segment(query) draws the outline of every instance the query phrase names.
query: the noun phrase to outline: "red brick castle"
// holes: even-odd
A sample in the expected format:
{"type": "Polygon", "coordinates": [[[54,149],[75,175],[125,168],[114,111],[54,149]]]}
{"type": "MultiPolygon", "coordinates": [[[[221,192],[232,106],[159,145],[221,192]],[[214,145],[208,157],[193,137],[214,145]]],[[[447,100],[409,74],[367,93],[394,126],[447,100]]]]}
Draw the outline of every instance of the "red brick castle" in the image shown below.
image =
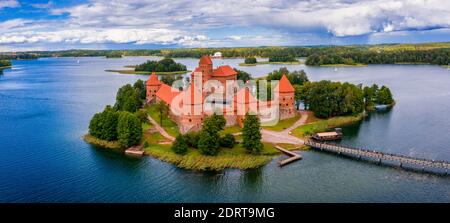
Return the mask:
{"type": "Polygon", "coordinates": [[[152,104],[162,101],[170,106],[170,117],[178,124],[181,133],[200,130],[204,118],[216,112],[224,115],[228,126],[236,125],[243,126],[243,120],[246,113],[251,113],[259,116],[263,124],[272,122],[288,118],[295,116],[294,99],[294,88],[284,74],[281,79],[274,89],[274,96],[272,101],[260,101],[253,96],[248,86],[239,87],[237,79],[237,72],[227,64],[213,69],[213,63],[209,56],[202,56],[199,61],[199,65],[190,76],[190,85],[185,89],[181,91],[159,81],[157,76],[153,73],[149,78],[146,84],[147,92],[147,103],[152,104]]]}

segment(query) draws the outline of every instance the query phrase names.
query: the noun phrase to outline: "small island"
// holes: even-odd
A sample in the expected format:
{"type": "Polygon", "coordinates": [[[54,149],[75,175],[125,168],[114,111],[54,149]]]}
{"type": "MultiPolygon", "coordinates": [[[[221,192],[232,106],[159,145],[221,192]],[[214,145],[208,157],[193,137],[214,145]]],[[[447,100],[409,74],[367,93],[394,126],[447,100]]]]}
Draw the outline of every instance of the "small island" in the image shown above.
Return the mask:
{"type": "Polygon", "coordinates": [[[129,68],[133,68],[133,70],[128,69],[124,70],[105,70],[108,72],[115,72],[123,74],[150,74],[154,73],[158,75],[183,74],[190,72],[192,71],[188,70],[187,70],[186,66],[180,63],[176,63],[173,59],[169,58],[165,58],[159,61],[149,60],[147,62],[137,65],[129,65],[124,67],[129,68]]]}
{"type": "Polygon", "coordinates": [[[108,58],[122,58],[122,53],[120,52],[114,51],[110,53],[109,53],[104,57],[108,58]]]}
{"type": "MultiPolygon", "coordinates": [[[[348,83],[327,81],[311,82],[303,70],[290,72],[287,68],[281,68],[270,73],[264,78],[255,79],[257,82],[267,80],[267,92],[252,93],[247,86],[237,90],[236,97],[231,98],[239,109],[249,109],[249,101],[258,101],[258,109],[267,109],[262,102],[266,101],[272,104],[274,92],[278,92],[280,99],[279,122],[271,126],[261,121],[259,114],[249,114],[249,110],[243,116],[233,112],[225,115],[216,113],[199,115],[187,114],[175,114],[170,106],[175,97],[180,96],[182,106],[192,106],[184,95],[188,95],[196,85],[191,85],[184,90],[173,89],[165,79],[158,80],[157,74],[152,74],[146,82],[139,80],[133,85],[127,84],[118,90],[114,106],[107,106],[104,111],[94,115],[89,126],[89,133],[83,138],[88,142],[99,147],[112,149],[127,154],[147,155],[173,164],[181,168],[199,170],[221,170],[226,168],[251,169],[265,165],[284,151],[309,149],[303,143],[317,133],[360,121],[366,116],[367,112],[374,111],[379,105],[394,106],[395,102],[388,87],[375,85],[365,87],[348,83]],[[277,86],[270,84],[272,80],[278,80],[277,86]],[[302,104],[304,109],[299,109],[302,104]]],[[[214,80],[216,73],[231,80],[253,80],[250,74],[236,70],[226,65],[213,69],[212,62],[206,55],[200,59],[199,67],[208,67],[202,72],[209,72],[206,76],[214,80]]]]}
{"type": "Polygon", "coordinates": [[[5,68],[10,68],[12,65],[11,61],[7,60],[0,60],[0,70],[7,69],[5,68]]]}

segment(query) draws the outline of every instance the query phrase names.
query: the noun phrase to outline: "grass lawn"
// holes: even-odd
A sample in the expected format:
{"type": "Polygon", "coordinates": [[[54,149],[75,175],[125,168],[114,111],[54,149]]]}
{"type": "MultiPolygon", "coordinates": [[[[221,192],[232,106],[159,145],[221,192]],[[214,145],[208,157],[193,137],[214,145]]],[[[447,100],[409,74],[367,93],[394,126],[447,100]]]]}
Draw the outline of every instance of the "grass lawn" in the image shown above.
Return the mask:
{"type": "MultiPolygon", "coordinates": [[[[264,148],[260,155],[248,154],[245,148],[241,144],[237,144],[233,149],[225,148],[221,148],[219,154],[216,156],[210,156],[202,155],[198,149],[190,148],[185,156],[174,153],[171,149],[171,145],[165,145],[151,144],[144,149],[146,154],[150,155],[161,160],[172,163],[181,168],[199,170],[221,170],[226,168],[249,169],[256,168],[264,165],[271,161],[274,156],[282,154],[270,143],[264,143],[264,148]]],[[[287,144],[279,145],[284,148],[292,150],[293,149],[298,149],[297,146],[287,144]]]]}
{"type": "Polygon", "coordinates": [[[236,125],[234,126],[230,126],[223,128],[225,129],[219,132],[221,133],[219,134],[224,135],[228,133],[231,134],[241,132],[242,130],[243,129],[236,125]]]}
{"type": "Polygon", "coordinates": [[[327,131],[329,129],[349,124],[356,122],[361,120],[364,116],[363,114],[358,114],[360,115],[350,116],[334,117],[329,119],[325,119],[311,118],[312,122],[306,122],[310,124],[303,125],[297,128],[292,131],[292,135],[301,138],[312,135],[313,134],[319,132],[327,131]]]}
{"type": "Polygon", "coordinates": [[[104,148],[111,149],[119,151],[123,151],[123,148],[118,141],[110,141],[102,140],[90,135],[91,134],[86,134],[83,138],[85,141],[92,145],[104,148]]]}
{"type": "Polygon", "coordinates": [[[294,117],[282,120],[279,121],[276,125],[272,126],[262,126],[263,129],[274,131],[282,131],[287,128],[291,126],[300,119],[301,115],[299,114],[295,116],[294,117]]]}
{"type": "MultiPolygon", "coordinates": [[[[179,134],[179,129],[176,123],[173,121],[168,117],[163,117],[162,122],[162,126],[167,132],[169,134],[175,137],[179,134]]],[[[158,111],[156,110],[155,106],[149,106],[147,109],[147,113],[157,122],[160,124],[160,115],[158,111]]]]}

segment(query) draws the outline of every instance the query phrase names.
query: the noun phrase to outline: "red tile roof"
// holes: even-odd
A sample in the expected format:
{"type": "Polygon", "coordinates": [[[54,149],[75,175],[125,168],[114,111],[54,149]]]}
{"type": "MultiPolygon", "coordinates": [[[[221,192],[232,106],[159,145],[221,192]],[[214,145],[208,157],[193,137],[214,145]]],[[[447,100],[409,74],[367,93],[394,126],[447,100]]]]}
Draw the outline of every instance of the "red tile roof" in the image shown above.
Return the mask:
{"type": "Polygon", "coordinates": [[[179,90],[175,89],[170,86],[163,83],[162,82],[160,89],[156,92],[156,96],[168,104],[171,104],[172,100],[179,94],[180,94],[179,90]]]}
{"type": "Polygon", "coordinates": [[[279,84],[275,87],[275,91],[286,93],[295,92],[295,90],[286,76],[284,73],[280,81],[279,80],[279,84]]]}
{"type": "Polygon", "coordinates": [[[152,85],[150,86],[159,85],[162,83],[158,80],[158,78],[155,72],[153,72],[150,76],[146,83],[146,85],[152,85]]]}
{"type": "Polygon", "coordinates": [[[213,72],[213,76],[218,76],[222,77],[227,76],[237,75],[237,73],[233,68],[228,65],[223,65],[225,66],[220,66],[216,69],[213,72]]]}
{"type": "Polygon", "coordinates": [[[210,57],[207,55],[203,55],[200,59],[199,64],[202,65],[200,64],[212,65],[212,61],[210,57]]]}

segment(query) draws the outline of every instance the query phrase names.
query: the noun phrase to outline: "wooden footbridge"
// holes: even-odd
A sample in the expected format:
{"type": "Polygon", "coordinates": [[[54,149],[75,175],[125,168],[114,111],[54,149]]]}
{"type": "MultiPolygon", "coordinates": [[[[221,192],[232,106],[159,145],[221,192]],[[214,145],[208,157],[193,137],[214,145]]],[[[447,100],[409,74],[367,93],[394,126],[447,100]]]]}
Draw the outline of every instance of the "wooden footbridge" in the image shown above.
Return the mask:
{"type": "Polygon", "coordinates": [[[328,143],[312,140],[308,140],[304,144],[316,149],[336,153],[340,155],[344,155],[354,157],[360,159],[364,159],[373,160],[379,164],[389,164],[386,162],[390,162],[390,164],[395,163],[399,165],[399,167],[406,168],[406,165],[410,166],[410,168],[418,168],[423,171],[428,167],[427,171],[434,172],[440,171],[445,172],[445,175],[448,175],[448,170],[450,167],[450,162],[446,161],[442,161],[419,158],[396,154],[387,153],[378,151],[362,149],[328,143]]]}

